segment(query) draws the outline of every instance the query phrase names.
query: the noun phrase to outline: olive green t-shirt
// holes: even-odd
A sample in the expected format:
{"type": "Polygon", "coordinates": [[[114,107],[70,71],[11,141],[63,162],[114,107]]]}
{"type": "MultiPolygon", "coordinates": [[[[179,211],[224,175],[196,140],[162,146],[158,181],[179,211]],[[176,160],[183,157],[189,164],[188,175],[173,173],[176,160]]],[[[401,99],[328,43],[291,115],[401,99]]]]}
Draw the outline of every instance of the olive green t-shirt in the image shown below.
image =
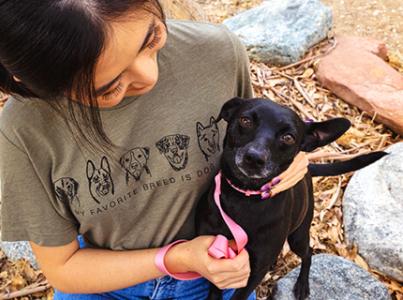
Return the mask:
{"type": "Polygon", "coordinates": [[[159,79],[154,88],[146,94],[135,97],[127,97],[115,107],[101,109],[101,116],[105,131],[112,142],[124,149],[116,157],[92,154],[80,149],[65,123],[45,102],[38,99],[25,99],[15,96],[8,100],[0,116],[0,173],[2,202],[1,217],[2,240],[6,241],[29,240],[44,246],[57,246],[69,243],[81,233],[90,246],[118,250],[138,249],[162,246],[179,238],[189,239],[194,237],[194,212],[197,201],[211,183],[219,167],[219,162],[226,125],[224,121],[214,123],[225,101],[237,96],[251,98],[253,94],[249,76],[249,62],[246,51],[237,37],[222,25],[199,22],[168,20],[168,41],[158,55],[159,79]]]}

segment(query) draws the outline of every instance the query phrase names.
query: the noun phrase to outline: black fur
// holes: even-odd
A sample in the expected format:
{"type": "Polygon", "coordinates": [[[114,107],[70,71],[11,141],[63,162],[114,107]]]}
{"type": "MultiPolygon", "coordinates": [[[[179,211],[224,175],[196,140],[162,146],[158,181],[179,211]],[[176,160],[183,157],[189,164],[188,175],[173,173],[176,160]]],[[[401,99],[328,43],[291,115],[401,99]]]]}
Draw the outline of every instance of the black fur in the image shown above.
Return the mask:
{"type": "MultiPolygon", "coordinates": [[[[259,190],[261,186],[268,182],[288,168],[296,154],[300,151],[308,152],[330,143],[342,135],[351,125],[347,119],[339,118],[323,122],[305,123],[290,109],[266,99],[249,99],[233,98],[225,103],[217,120],[223,119],[228,122],[220,164],[223,176],[228,178],[237,186],[243,189],[259,190]]],[[[249,238],[246,248],[250,258],[251,273],[246,287],[236,290],[232,298],[238,300],[247,299],[274,264],[286,240],[289,244],[292,251],[302,259],[302,268],[294,288],[296,299],[303,300],[309,295],[309,285],[308,280],[312,251],[309,245],[309,232],[314,210],[313,190],[311,176],[334,175],[362,168],[383,156],[385,152],[378,152],[340,163],[322,165],[309,165],[309,171],[303,179],[293,187],[267,200],[262,200],[260,196],[246,196],[236,191],[222,178],[221,201],[224,211],[245,230],[249,238]]],[[[212,235],[223,234],[229,239],[233,239],[232,235],[223,220],[214,202],[213,195],[215,185],[213,184],[199,202],[196,215],[197,235],[212,235]]],[[[208,299],[222,299],[221,291],[212,284],[208,299]]]]}

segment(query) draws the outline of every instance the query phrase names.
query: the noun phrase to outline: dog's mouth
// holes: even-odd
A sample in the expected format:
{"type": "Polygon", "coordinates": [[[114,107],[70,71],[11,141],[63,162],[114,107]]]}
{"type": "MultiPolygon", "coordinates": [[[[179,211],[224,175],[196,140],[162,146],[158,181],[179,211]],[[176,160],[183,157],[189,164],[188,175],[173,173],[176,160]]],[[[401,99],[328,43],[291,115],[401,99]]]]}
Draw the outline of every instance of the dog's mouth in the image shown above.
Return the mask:
{"type": "Polygon", "coordinates": [[[176,153],[172,155],[171,160],[172,162],[176,164],[180,164],[183,160],[184,156],[185,153],[182,153],[178,154],[176,153]]]}
{"type": "Polygon", "coordinates": [[[235,163],[239,171],[246,177],[252,179],[266,179],[271,177],[275,177],[276,171],[277,168],[271,167],[266,167],[259,169],[252,169],[241,164],[239,164],[235,163]]]}
{"type": "Polygon", "coordinates": [[[240,166],[237,165],[238,168],[241,173],[247,177],[253,179],[262,179],[266,178],[271,174],[267,172],[266,172],[262,174],[261,173],[257,174],[255,173],[251,173],[246,170],[240,166]]]}

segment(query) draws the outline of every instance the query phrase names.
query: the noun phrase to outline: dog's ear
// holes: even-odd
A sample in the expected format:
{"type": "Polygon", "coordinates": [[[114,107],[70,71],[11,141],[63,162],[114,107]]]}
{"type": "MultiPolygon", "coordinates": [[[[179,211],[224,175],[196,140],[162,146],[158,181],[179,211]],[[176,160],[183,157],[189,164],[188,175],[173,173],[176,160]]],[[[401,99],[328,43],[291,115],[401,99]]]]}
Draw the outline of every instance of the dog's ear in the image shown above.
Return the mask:
{"type": "Polygon", "coordinates": [[[108,160],[106,156],[103,156],[101,160],[101,168],[107,172],[109,174],[111,174],[111,170],[108,160]]]}
{"type": "Polygon", "coordinates": [[[337,118],[322,122],[314,122],[306,123],[305,135],[302,141],[301,146],[301,150],[306,152],[310,152],[317,148],[328,144],[336,140],[341,136],[350,128],[351,124],[349,120],[344,118],[337,118]]]}
{"type": "Polygon", "coordinates": [[[94,163],[90,160],[88,160],[87,163],[86,172],[88,180],[91,181],[92,178],[95,171],[95,167],[94,163]]]}
{"type": "Polygon", "coordinates": [[[238,109],[241,104],[245,103],[246,100],[238,97],[234,97],[236,98],[233,98],[224,103],[223,107],[221,109],[220,113],[217,118],[216,121],[217,124],[221,119],[224,119],[227,123],[231,117],[236,110],[238,109]]]}

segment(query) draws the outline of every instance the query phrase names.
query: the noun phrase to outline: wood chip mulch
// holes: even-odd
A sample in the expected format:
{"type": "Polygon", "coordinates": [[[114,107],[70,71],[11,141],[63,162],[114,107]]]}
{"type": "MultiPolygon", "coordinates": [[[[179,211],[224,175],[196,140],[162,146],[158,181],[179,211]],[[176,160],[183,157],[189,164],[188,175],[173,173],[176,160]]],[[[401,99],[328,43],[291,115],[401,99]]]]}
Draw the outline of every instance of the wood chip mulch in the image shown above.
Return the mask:
{"type": "MultiPolygon", "coordinates": [[[[375,122],[373,117],[346,103],[321,85],[315,75],[315,69],[321,56],[331,51],[337,44],[337,40],[331,37],[311,49],[300,62],[284,67],[271,67],[262,63],[251,62],[250,71],[256,96],[270,99],[290,107],[304,119],[311,119],[317,121],[321,121],[336,117],[347,117],[353,125],[344,135],[335,142],[315,152],[316,156],[316,162],[330,162],[337,160],[348,159],[356,155],[384,149],[389,146],[402,140],[402,138],[381,124],[375,122]]],[[[344,238],[342,203],[342,199],[345,188],[353,173],[340,176],[314,178],[315,211],[311,231],[311,245],[314,250],[314,254],[323,253],[334,254],[349,259],[370,272],[386,284],[393,299],[403,300],[403,289],[402,284],[389,278],[370,268],[364,259],[359,255],[357,246],[348,246],[344,238]]],[[[299,258],[290,251],[287,244],[281,254],[273,271],[268,273],[264,281],[258,288],[258,299],[265,299],[272,289],[276,281],[301,263],[299,258]]],[[[395,57],[391,57],[391,63],[397,70],[401,69],[402,61],[395,57]]]]}

